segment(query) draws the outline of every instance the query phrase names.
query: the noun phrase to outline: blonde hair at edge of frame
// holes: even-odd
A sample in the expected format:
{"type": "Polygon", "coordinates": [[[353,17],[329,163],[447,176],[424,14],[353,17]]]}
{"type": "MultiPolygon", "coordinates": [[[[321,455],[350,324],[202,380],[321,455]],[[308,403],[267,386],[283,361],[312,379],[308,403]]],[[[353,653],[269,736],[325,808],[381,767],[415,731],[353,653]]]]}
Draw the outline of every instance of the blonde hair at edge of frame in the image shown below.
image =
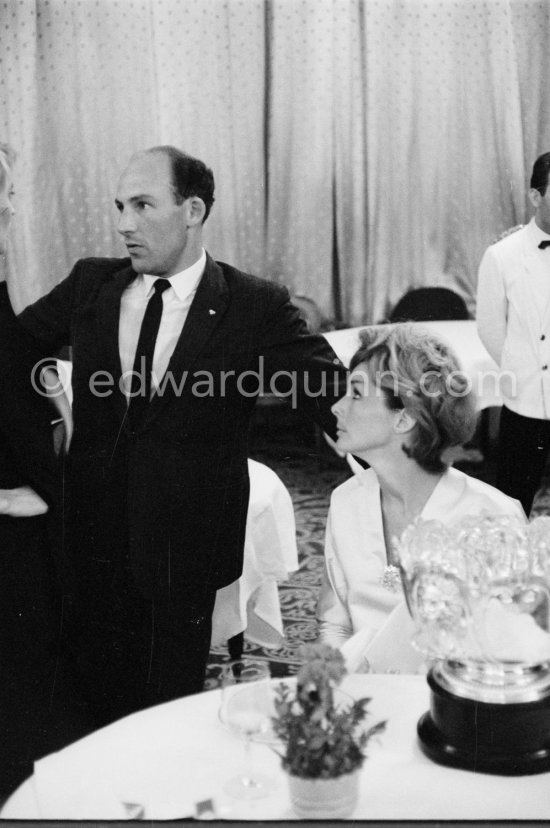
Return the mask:
{"type": "Polygon", "coordinates": [[[468,442],[474,433],[476,422],[475,400],[471,390],[471,384],[452,350],[434,335],[408,322],[390,326],[375,326],[360,332],[360,346],[350,361],[350,371],[363,363],[367,363],[369,377],[382,391],[390,409],[406,409],[416,422],[409,444],[403,446],[403,451],[428,472],[440,473],[449,465],[441,458],[446,449],[468,442]]]}
{"type": "Polygon", "coordinates": [[[0,193],[6,188],[11,168],[15,160],[15,151],[7,144],[0,142],[0,193]]]}

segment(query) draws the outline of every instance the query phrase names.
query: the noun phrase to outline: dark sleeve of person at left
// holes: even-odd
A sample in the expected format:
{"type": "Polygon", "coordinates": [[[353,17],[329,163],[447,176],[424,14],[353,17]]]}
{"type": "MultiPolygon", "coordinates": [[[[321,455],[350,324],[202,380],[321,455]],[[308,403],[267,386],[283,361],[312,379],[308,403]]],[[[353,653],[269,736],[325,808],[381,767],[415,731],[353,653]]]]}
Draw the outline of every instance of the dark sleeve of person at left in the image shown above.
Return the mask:
{"type": "Polygon", "coordinates": [[[59,461],[54,452],[51,421],[55,418],[55,412],[49,401],[32,386],[39,388],[40,354],[34,341],[19,325],[8,303],[2,303],[0,310],[0,352],[2,360],[2,369],[0,374],[0,460],[2,467],[0,471],[0,488],[11,488],[30,485],[51,508],[59,502],[61,485],[59,461]]]}
{"type": "Polygon", "coordinates": [[[71,345],[71,325],[73,304],[76,296],[82,293],[81,271],[83,262],[78,261],[69,275],[47,294],[23,310],[17,317],[19,323],[37,343],[42,351],[43,356],[50,355],[66,345],[71,345]]]}
{"type": "Polygon", "coordinates": [[[265,368],[264,389],[287,399],[292,407],[308,411],[321,428],[334,438],[336,434],[336,420],[331,411],[332,405],[346,393],[347,370],[323,336],[309,334],[297,308],[291,303],[287,289],[278,289],[262,323],[262,353],[265,368]]]}

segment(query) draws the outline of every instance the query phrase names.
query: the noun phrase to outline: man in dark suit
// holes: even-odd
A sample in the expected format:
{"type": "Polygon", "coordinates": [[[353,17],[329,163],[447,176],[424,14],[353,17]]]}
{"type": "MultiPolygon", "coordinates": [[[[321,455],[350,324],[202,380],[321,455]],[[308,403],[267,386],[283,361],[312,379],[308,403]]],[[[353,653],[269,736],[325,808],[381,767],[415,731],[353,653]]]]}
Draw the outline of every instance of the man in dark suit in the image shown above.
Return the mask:
{"type": "Polygon", "coordinates": [[[211,616],[216,590],[240,577],[249,491],[247,464],[249,420],[261,386],[291,396],[294,404],[307,407],[325,430],[334,430],[330,406],[341,393],[346,371],[322,337],[310,336],[284,288],[213,261],[202,248],[202,227],[213,203],[213,173],[201,162],[171,147],[159,147],[134,155],[121,178],[116,197],[119,225],[130,259],[90,259],[78,261],[68,278],[19,316],[21,323],[49,350],[69,343],[73,350],[74,434],[66,469],[66,537],[76,576],[79,621],[70,630],[86,692],[100,714],[100,724],[135,710],[202,689],[209,647],[211,616]]]}
{"type": "Polygon", "coordinates": [[[17,323],[10,301],[3,258],[7,245],[9,225],[14,214],[12,172],[14,153],[7,145],[0,143],[0,354],[2,361],[0,376],[0,632],[0,801],[33,772],[33,761],[60,748],[87,730],[85,707],[74,697],[71,676],[57,643],[63,607],[57,592],[57,570],[61,567],[57,552],[57,537],[51,529],[56,526],[61,494],[61,471],[54,449],[51,423],[54,412],[48,401],[33,388],[29,379],[40,356],[32,339],[17,323]]]}
{"type": "Polygon", "coordinates": [[[58,525],[58,510],[61,492],[61,470],[54,452],[51,421],[55,413],[49,403],[33,390],[29,380],[34,366],[39,359],[32,341],[18,325],[10,304],[6,282],[0,282],[0,352],[2,359],[0,378],[0,638],[0,660],[2,675],[0,688],[0,800],[9,794],[32,773],[34,761],[78,738],[89,729],[85,706],[79,703],[72,683],[69,667],[57,642],[63,609],[56,576],[61,563],[57,558],[57,533],[51,530],[58,525]]]}

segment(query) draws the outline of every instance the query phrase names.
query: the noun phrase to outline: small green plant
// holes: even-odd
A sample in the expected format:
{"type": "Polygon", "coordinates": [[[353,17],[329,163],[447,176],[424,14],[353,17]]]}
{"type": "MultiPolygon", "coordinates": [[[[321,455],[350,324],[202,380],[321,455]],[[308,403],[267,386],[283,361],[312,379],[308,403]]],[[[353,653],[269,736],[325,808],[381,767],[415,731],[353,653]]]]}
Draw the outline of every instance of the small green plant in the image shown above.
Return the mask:
{"type": "Polygon", "coordinates": [[[272,719],[275,733],[284,746],[285,752],[281,754],[283,768],[292,775],[312,779],[325,779],[337,777],[351,772],[360,767],[366,758],[366,747],[371,738],[385,730],[386,722],[380,722],[366,730],[361,724],[367,715],[368,698],[363,698],[346,705],[335,700],[335,691],[346,673],[345,662],[340,651],[323,644],[303,645],[301,652],[305,662],[298,672],[296,689],[282,683],[276,690],[274,702],[276,716],[272,719]]]}

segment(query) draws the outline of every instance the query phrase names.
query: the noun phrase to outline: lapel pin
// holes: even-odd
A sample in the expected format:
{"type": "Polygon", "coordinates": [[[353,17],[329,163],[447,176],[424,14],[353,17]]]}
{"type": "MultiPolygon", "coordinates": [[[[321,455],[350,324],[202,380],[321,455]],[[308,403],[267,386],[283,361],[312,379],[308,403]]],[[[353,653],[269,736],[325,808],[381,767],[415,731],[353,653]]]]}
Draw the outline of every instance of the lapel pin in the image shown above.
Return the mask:
{"type": "Polygon", "coordinates": [[[212,309],[209,309],[209,314],[211,315],[215,315],[216,313],[216,311],[212,309]]]}

